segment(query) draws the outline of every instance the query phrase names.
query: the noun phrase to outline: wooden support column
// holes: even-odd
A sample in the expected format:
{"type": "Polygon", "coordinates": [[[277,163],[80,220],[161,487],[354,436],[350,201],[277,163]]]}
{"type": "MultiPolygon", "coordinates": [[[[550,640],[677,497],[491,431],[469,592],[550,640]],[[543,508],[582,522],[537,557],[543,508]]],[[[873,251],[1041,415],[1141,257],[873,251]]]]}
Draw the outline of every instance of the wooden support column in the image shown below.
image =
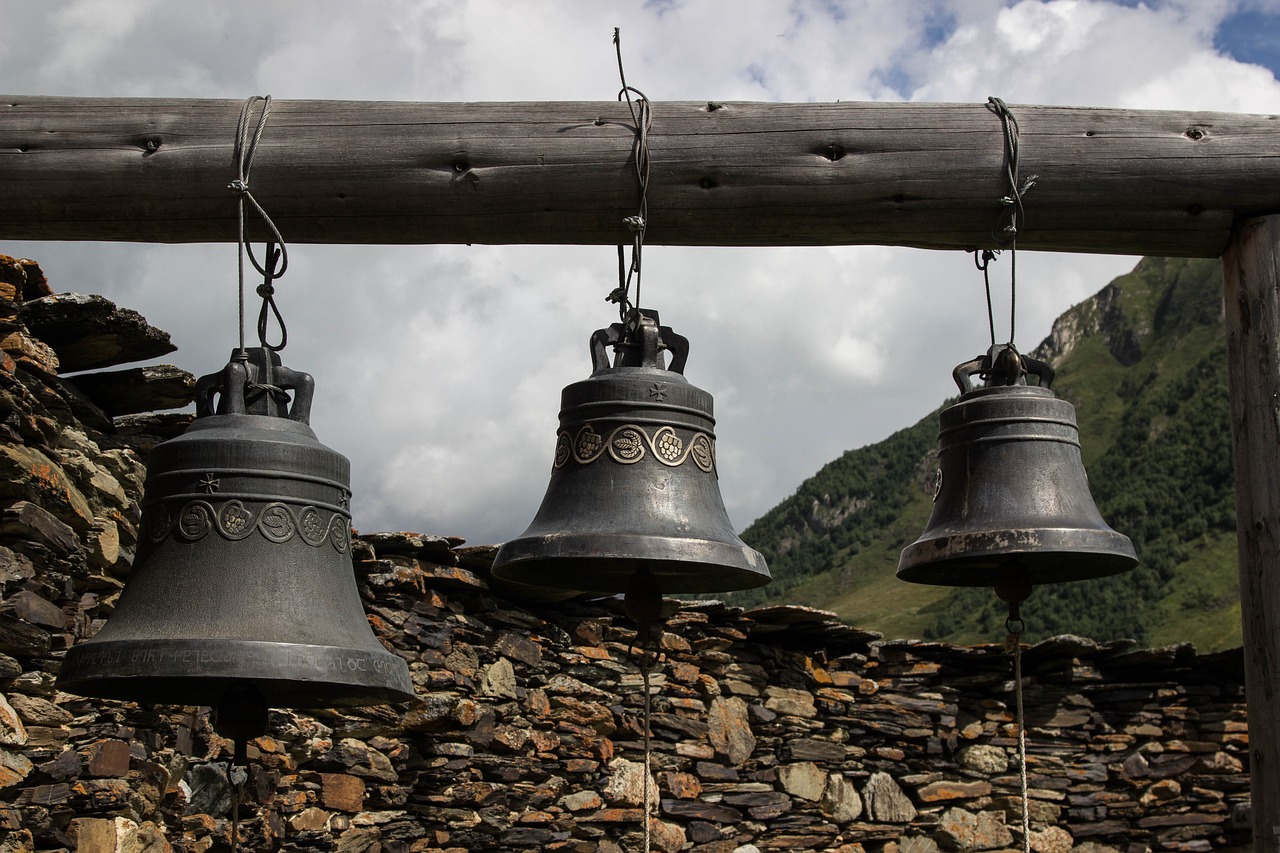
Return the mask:
{"type": "Polygon", "coordinates": [[[1280,216],[1272,215],[1238,222],[1223,258],[1232,424],[1237,490],[1238,552],[1250,749],[1252,816],[1255,851],[1271,853],[1280,849],[1280,216]]]}

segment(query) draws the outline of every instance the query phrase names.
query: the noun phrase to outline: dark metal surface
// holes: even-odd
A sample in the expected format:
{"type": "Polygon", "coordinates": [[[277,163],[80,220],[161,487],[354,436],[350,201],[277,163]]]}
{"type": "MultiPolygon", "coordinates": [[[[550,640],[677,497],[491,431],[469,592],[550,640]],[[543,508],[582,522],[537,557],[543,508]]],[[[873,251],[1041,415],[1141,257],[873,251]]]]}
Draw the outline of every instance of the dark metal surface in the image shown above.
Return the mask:
{"type": "Polygon", "coordinates": [[[1013,383],[1024,382],[1026,370],[1041,377],[1041,385],[1009,384],[1012,374],[1002,369],[994,354],[957,367],[957,383],[965,390],[960,374],[983,372],[988,386],[965,391],[958,402],[941,413],[939,441],[939,479],[931,518],[921,538],[903,550],[897,574],[903,581],[954,586],[994,586],[1020,580],[1038,584],[1078,580],[1121,573],[1137,564],[1131,540],[1107,526],[1092,499],[1081,457],[1074,407],[1049,390],[1052,374],[1047,367],[1022,356],[1021,374],[1012,376],[1013,383]]]}
{"type": "Polygon", "coordinates": [[[547,493],[529,529],[499,549],[493,571],[497,577],[528,585],[607,593],[625,593],[633,574],[651,572],[663,593],[724,591],[762,586],[771,579],[763,557],[743,543],[731,527],[719,489],[716,469],[711,395],[689,384],[682,374],[687,348],[686,340],[660,325],[655,312],[637,311],[630,316],[627,328],[618,323],[591,336],[592,376],[563,390],[555,459],[547,493]],[[674,353],[671,369],[663,367],[663,350],[674,353]],[[609,365],[608,347],[615,348],[615,364],[609,365]]]}
{"type": "Polygon", "coordinates": [[[68,650],[58,679],[59,689],[84,695],[168,703],[214,705],[231,687],[254,685],[272,707],[316,708],[404,700],[414,694],[405,662],[379,644],[368,625],[356,586],[350,551],[349,460],[319,442],[307,422],[312,377],[281,367],[275,354],[256,347],[247,363],[234,358],[223,372],[199,381],[198,418],[183,435],[154,447],[149,458],[138,559],[111,617],[95,637],[68,650]]]}

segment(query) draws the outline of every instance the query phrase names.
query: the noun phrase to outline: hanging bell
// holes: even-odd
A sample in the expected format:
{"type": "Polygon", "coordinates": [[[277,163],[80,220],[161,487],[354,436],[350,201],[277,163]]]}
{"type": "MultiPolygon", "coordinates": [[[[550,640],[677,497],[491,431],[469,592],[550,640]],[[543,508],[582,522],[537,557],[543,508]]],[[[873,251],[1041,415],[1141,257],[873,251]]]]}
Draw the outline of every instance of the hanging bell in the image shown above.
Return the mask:
{"type": "Polygon", "coordinates": [[[633,309],[625,321],[594,333],[590,340],[593,368],[591,377],[564,387],[551,481],[535,518],[524,534],[499,548],[492,573],[499,578],[529,585],[604,593],[627,593],[649,598],[664,593],[727,591],[761,586],[771,579],[763,557],[734,533],[719,490],[716,468],[711,394],[693,386],[682,376],[688,351],[688,341],[661,324],[655,311],[633,309]],[[664,367],[664,349],[673,355],[670,368],[664,367]],[[615,349],[614,365],[609,364],[608,347],[615,349]]]}
{"type": "Polygon", "coordinates": [[[939,436],[939,469],[931,518],[922,536],[902,551],[897,577],[916,583],[956,586],[1021,586],[1089,579],[1120,573],[1137,565],[1136,553],[1129,539],[1106,526],[1092,498],[1082,462],[1074,407],[1051,392],[1053,370],[1047,364],[1018,354],[1011,345],[993,347],[986,356],[957,366],[952,374],[961,391],[960,399],[941,413],[939,436]],[[973,375],[986,379],[984,387],[974,388],[973,375]],[[1039,385],[1027,385],[1028,372],[1039,378],[1039,385]]]}
{"type": "Polygon", "coordinates": [[[371,704],[412,698],[413,689],[405,662],[377,642],[362,609],[351,558],[349,460],[319,442],[308,423],[314,383],[309,375],[284,368],[270,347],[237,351],[224,370],[197,382],[197,417],[183,435],[156,446],[150,454],[137,562],[110,618],[94,637],[69,649],[58,677],[58,689],[83,695],[148,702],[214,706],[235,739],[265,727],[266,707],[317,708],[371,704]]]}

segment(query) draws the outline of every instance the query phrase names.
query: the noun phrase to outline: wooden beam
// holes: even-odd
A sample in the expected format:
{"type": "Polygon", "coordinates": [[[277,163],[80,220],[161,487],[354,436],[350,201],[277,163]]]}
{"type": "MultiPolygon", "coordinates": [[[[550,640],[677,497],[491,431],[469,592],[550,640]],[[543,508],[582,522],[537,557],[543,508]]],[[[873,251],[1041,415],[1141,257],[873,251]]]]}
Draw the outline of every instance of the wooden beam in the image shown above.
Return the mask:
{"type": "Polygon", "coordinates": [[[1280,848],[1280,215],[1240,222],[1224,255],[1229,380],[1237,491],[1238,554],[1249,733],[1254,851],[1272,853],[1280,848]]]}
{"type": "MultiPolygon", "coordinates": [[[[369,243],[506,243],[613,244],[630,240],[622,218],[635,212],[637,195],[630,162],[633,134],[626,106],[615,103],[442,103],[275,101],[252,172],[252,189],[290,242],[369,243]]],[[[1003,193],[1001,122],[982,104],[822,103],[796,104],[658,102],[653,107],[650,244],[735,245],[882,244],[954,249],[989,245],[1003,193]]],[[[1022,249],[1218,257],[1236,218],[1280,211],[1280,128],[1274,116],[1014,106],[1022,131],[1021,174],[1040,176],[1028,195],[1022,249]]],[[[232,146],[241,101],[104,99],[9,96],[0,99],[0,238],[41,240],[224,241],[235,239],[232,146]]]]}

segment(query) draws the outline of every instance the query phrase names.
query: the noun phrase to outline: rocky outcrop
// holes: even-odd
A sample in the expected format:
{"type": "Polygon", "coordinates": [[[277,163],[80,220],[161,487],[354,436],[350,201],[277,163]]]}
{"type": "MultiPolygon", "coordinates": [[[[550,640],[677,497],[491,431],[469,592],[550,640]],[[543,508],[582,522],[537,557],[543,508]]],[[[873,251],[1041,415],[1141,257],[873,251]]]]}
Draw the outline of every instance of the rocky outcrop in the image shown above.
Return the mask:
{"type": "MultiPolygon", "coordinates": [[[[459,539],[410,533],[364,534],[353,547],[357,581],[375,634],[408,662],[417,697],[403,705],[323,712],[271,711],[268,735],[251,742],[249,767],[227,770],[232,745],[212,732],[207,709],[92,700],[56,691],[55,678],[64,651],[108,620],[133,558],[143,466],[109,418],[101,430],[85,422],[15,310],[9,308],[13,337],[0,360],[0,463],[5,466],[0,512],[0,850],[152,851],[228,849],[237,800],[239,840],[244,849],[437,853],[488,850],[615,851],[641,849],[646,788],[655,794],[649,828],[653,850],[721,853],[781,850],[905,853],[1007,849],[1022,844],[1011,662],[1001,647],[884,640],[810,608],[779,606],[745,611],[714,601],[676,603],[656,642],[662,656],[646,677],[633,646],[636,634],[614,599],[531,600],[487,576],[494,549],[465,546],[459,539]],[[652,755],[644,756],[646,682],[651,702],[652,755]]],[[[1203,657],[1186,645],[1157,649],[1059,636],[1024,651],[1032,848],[1039,853],[1102,853],[1138,850],[1205,851],[1248,844],[1248,737],[1239,651],[1203,657]]],[[[16,261],[0,273],[37,268],[16,261]]]]}
{"type": "Polygon", "coordinates": [[[1122,278],[1109,284],[1092,297],[1073,307],[1055,320],[1049,336],[1032,352],[1032,356],[1053,365],[1072,351],[1080,340],[1095,336],[1101,339],[1113,357],[1122,365],[1132,365],[1142,358],[1142,341],[1152,330],[1135,324],[1126,314],[1123,307],[1122,278]]]}

